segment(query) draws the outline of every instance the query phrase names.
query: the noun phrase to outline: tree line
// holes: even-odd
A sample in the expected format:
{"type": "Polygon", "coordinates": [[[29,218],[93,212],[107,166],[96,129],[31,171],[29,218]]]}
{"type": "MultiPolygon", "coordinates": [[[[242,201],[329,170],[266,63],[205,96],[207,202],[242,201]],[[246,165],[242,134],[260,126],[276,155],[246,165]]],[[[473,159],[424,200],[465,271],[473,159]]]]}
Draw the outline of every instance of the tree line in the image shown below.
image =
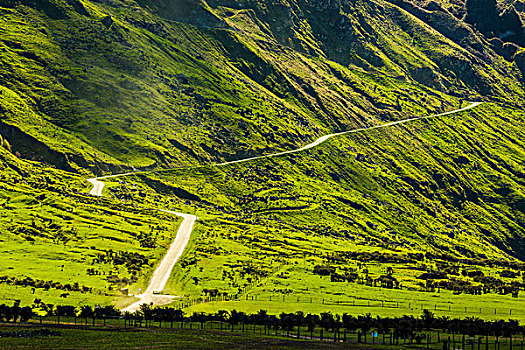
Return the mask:
{"type": "Polygon", "coordinates": [[[341,315],[328,312],[317,314],[311,314],[300,311],[293,313],[269,314],[265,309],[252,314],[234,310],[229,311],[221,310],[214,313],[197,312],[187,315],[183,310],[169,307],[155,307],[145,304],[135,313],[122,312],[113,306],[90,306],[56,305],[46,304],[37,299],[33,306],[20,307],[20,301],[16,301],[13,306],[0,305],[0,322],[25,322],[36,317],[54,316],[58,318],[63,317],[73,317],[85,320],[86,324],[97,319],[123,319],[125,326],[129,327],[168,323],[172,324],[179,322],[183,328],[185,322],[200,323],[202,328],[206,322],[219,322],[227,327],[233,327],[241,324],[262,326],[266,329],[281,330],[289,333],[304,327],[311,333],[315,329],[336,332],[345,331],[366,333],[373,331],[384,334],[391,333],[394,338],[404,338],[415,339],[425,330],[441,330],[445,333],[473,336],[511,337],[518,334],[525,336],[525,325],[521,325],[515,320],[509,320],[487,321],[476,317],[452,318],[445,316],[438,317],[426,308],[420,316],[382,317],[378,316],[372,317],[370,313],[358,316],[345,313],[341,315]]]}

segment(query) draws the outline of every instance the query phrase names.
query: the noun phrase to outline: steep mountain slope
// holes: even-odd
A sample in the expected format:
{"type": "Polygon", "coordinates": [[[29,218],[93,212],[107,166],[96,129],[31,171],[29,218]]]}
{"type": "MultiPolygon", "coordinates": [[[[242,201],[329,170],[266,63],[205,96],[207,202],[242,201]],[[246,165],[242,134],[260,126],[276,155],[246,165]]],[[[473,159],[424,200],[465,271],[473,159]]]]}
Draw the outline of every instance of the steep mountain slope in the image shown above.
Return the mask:
{"type": "Polygon", "coordinates": [[[521,75],[515,64],[510,64],[494,52],[484,37],[454,17],[441,12],[424,10],[408,2],[362,1],[351,2],[325,1],[238,2],[234,1],[82,1],[76,0],[17,1],[2,0],[2,94],[2,133],[24,157],[43,159],[64,169],[88,168],[97,172],[135,167],[176,166],[242,157],[295,146],[324,133],[430,111],[449,109],[457,103],[441,93],[467,98],[480,95],[496,99],[508,99],[523,93],[521,75]]]}

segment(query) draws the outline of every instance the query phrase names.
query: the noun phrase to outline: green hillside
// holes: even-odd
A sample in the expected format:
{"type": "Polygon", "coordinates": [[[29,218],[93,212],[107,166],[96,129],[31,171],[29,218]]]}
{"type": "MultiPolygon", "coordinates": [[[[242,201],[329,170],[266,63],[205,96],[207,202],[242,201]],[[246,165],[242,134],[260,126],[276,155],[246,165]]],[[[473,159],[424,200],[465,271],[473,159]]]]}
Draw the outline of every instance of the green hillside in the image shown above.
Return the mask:
{"type": "MultiPolygon", "coordinates": [[[[225,166],[166,171],[129,177],[166,196],[178,196],[179,206],[190,201],[201,218],[193,245],[188,249],[171,282],[171,292],[177,295],[188,294],[195,299],[213,288],[242,302],[202,309],[208,311],[229,307],[240,307],[254,312],[273,299],[275,311],[288,310],[279,301],[282,297],[307,303],[312,297],[318,305],[293,305],[314,312],[322,312],[321,299],[343,300],[400,301],[420,300],[433,308],[437,295],[441,304],[450,303],[457,309],[465,303],[465,295],[452,296],[452,292],[473,294],[468,307],[483,307],[490,316],[496,306],[521,310],[517,317],[525,316],[519,300],[510,297],[511,289],[522,284],[524,251],[523,172],[524,148],[513,141],[523,138],[523,113],[488,104],[460,114],[413,122],[400,126],[341,136],[307,152],[225,166]],[[377,280],[385,277],[389,268],[406,295],[400,298],[401,291],[378,288],[377,280]],[[334,269],[325,277],[316,276],[316,265],[334,269]],[[464,271],[480,271],[486,277],[465,276],[464,271]],[[245,297],[262,299],[260,303],[246,302],[245,297]]],[[[380,309],[373,311],[380,314],[388,311],[380,309]]]]}
{"type": "Polygon", "coordinates": [[[2,120],[4,133],[15,140],[13,146],[26,158],[44,159],[66,170],[82,168],[97,172],[133,167],[176,166],[242,157],[297,145],[327,132],[432,111],[449,109],[457,103],[442,93],[467,99],[479,95],[499,99],[512,99],[522,93],[519,69],[496,54],[480,35],[468,29],[462,38],[440,33],[399,7],[387,2],[360,1],[340,8],[299,2],[266,3],[257,1],[244,4],[188,1],[168,7],[160,1],[146,6],[130,1],[24,1],[18,2],[3,0],[2,5],[2,120]],[[185,18],[190,24],[173,21],[185,18]]]}
{"type": "MultiPolygon", "coordinates": [[[[322,312],[324,300],[410,303],[414,299],[430,305],[438,298],[454,307],[486,308],[479,317],[495,318],[493,308],[500,307],[525,321],[525,310],[520,303],[525,285],[525,116],[522,111],[524,92],[523,10],[518,3],[469,1],[349,0],[206,0],[0,0],[0,203],[3,214],[0,218],[0,302],[19,299],[30,305],[36,297],[53,304],[113,303],[123,307],[132,300],[121,293],[142,291],[173,237],[179,220],[156,209],[171,209],[200,216],[188,246],[164,292],[184,297],[176,305],[187,307],[187,301],[214,294],[230,300],[190,306],[189,311],[228,309],[322,312]],[[212,164],[299,148],[324,135],[458,109],[473,101],[485,102],[469,111],[339,136],[305,152],[222,166],[212,164]],[[88,177],[121,173],[140,169],[138,174],[106,180],[105,198],[89,196],[88,177]],[[287,297],[297,303],[272,303],[287,297]],[[490,17],[479,16],[480,11],[490,11],[490,17]]],[[[408,305],[393,311],[378,309],[373,313],[422,313],[408,305]]]]}

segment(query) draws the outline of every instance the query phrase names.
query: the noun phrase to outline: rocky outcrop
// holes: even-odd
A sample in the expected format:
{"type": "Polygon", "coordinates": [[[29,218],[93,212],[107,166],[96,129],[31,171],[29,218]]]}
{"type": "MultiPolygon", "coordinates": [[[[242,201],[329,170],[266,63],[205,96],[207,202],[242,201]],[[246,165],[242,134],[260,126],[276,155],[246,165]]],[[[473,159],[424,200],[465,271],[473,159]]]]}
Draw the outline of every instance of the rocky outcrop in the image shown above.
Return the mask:
{"type": "Polygon", "coordinates": [[[524,50],[517,52],[514,57],[514,60],[517,66],[521,72],[523,78],[521,79],[525,80],[525,50],[524,50]]]}
{"type": "Polygon", "coordinates": [[[90,14],[84,6],[81,1],[77,0],[67,0],[67,3],[78,13],[89,18],[90,14]]]}
{"type": "Polygon", "coordinates": [[[434,2],[430,2],[425,9],[418,6],[407,0],[387,0],[391,3],[396,5],[418,18],[438,31],[459,45],[468,49],[475,54],[479,55],[479,53],[486,55],[483,43],[471,28],[462,21],[436,3],[434,2]]]}
{"type": "Polygon", "coordinates": [[[501,52],[502,57],[503,57],[508,61],[512,61],[520,48],[516,44],[509,42],[503,44],[500,52],[501,52]]]}
{"type": "Polygon", "coordinates": [[[114,22],[111,16],[109,15],[108,15],[103,18],[102,19],[101,21],[104,26],[109,29],[114,22]]]}
{"type": "Polygon", "coordinates": [[[502,40],[515,43],[521,45],[525,45],[525,36],[521,19],[514,6],[510,6],[500,15],[499,22],[499,36],[502,40]]]}
{"type": "Polygon", "coordinates": [[[433,88],[440,91],[446,91],[440,76],[430,67],[420,67],[422,68],[417,68],[411,71],[411,76],[418,82],[422,84],[433,88]]]}
{"type": "Polygon", "coordinates": [[[506,42],[512,42],[521,45],[525,45],[525,35],[521,19],[514,6],[510,6],[500,13],[495,0],[466,0],[466,12],[465,21],[471,24],[488,38],[497,37],[506,42]]]}
{"type": "Polygon", "coordinates": [[[496,0],[467,0],[465,4],[466,12],[465,22],[466,22],[475,26],[477,30],[489,37],[494,36],[498,26],[499,16],[496,0]]]}

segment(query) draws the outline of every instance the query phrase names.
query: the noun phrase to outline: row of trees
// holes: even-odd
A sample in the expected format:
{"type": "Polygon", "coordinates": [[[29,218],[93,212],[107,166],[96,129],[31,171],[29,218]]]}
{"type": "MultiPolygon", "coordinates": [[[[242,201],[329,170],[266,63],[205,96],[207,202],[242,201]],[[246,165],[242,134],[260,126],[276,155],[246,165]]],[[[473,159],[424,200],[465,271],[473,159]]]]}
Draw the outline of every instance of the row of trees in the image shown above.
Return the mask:
{"type": "MultiPolygon", "coordinates": [[[[195,313],[185,319],[194,322],[220,321],[235,325],[241,323],[251,325],[259,325],[274,329],[280,329],[291,332],[298,327],[305,327],[310,331],[316,328],[321,328],[327,331],[336,332],[340,330],[359,331],[366,333],[374,330],[380,333],[386,333],[393,332],[396,337],[412,337],[424,330],[440,329],[444,332],[474,336],[479,335],[500,337],[504,336],[508,337],[520,333],[525,335],[525,326],[520,326],[518,322],[513,320],[507,321],[485,321],[479,318],[469,317],[462,319],[452,319],[446,316],[438,317],[426,309],[420,317],[409,316],[395,317],[373,317],[369,314],[356,316],[347,314],[339,315],[327,312],[317,315],[300,312],[292,313],[282,313],[278,315],[270,315],[264,309],[254,314],[247,314],[233,310],[232,312],[220,311],[216,313],[195,313]]],[[[155,319],[156,309],[152,309],[154,321],[160,321],[160,318],[155,319]]]]}
{"type": "Polygon", "coordinates": [[[3,304],[0,305],[0,321],[7,322],[15,322],[19,321],[21,322],[25,322],[29,320],[33,314],[32,308],[28,306],[24,307],[20,307],[20,301],[15,301],[14,305],[10,306],[3,304]]]}
{"type": "Polygon", "coordinates": [[[201,323],[201,329],[205,322],[221,322],[234,326],[239,324],[264,326],[266,328],[291,332],[300,327],[304,327],[311,331],[317,328],[335,332],[342,330],[362,332],[366,334],[372,330],[382,333],[393,333],[395,337],[412,338],[424,330],[442,330],[447,333],[480,336],[510,337],[517,334],[525,334],[525,327],[514,320],[487,321],[473,317],[468,317],[461,319],[444,316],[438,317],[428,310],[424,310],[420,317],[409,316],[395,317],[373,317],[369,314],[356,316],[347,314],[339,315],[327,312],[317,315],[300,312],[272,315],[263,310],[253,314],[249,314],[235,310],[229,311],[222,310],[215,313],[209,313],[197,312],[187,316],[183,310],[166,307],[154,307],[144,304],[139,311],[132,313],[120,311],[113,306],[86,306],[77,307],[69,305],[47,305],[38,300],[32,307],[21,307],[19,300],[12,306],[0,305],[0,320],[7,322],[25,322],[37,314],[41,316],[72,317],[84,318],[87,324],[88,319],[124,318],[126,326],[139,325],[147,325],[153,323],[196,322],[201,323]]]}

